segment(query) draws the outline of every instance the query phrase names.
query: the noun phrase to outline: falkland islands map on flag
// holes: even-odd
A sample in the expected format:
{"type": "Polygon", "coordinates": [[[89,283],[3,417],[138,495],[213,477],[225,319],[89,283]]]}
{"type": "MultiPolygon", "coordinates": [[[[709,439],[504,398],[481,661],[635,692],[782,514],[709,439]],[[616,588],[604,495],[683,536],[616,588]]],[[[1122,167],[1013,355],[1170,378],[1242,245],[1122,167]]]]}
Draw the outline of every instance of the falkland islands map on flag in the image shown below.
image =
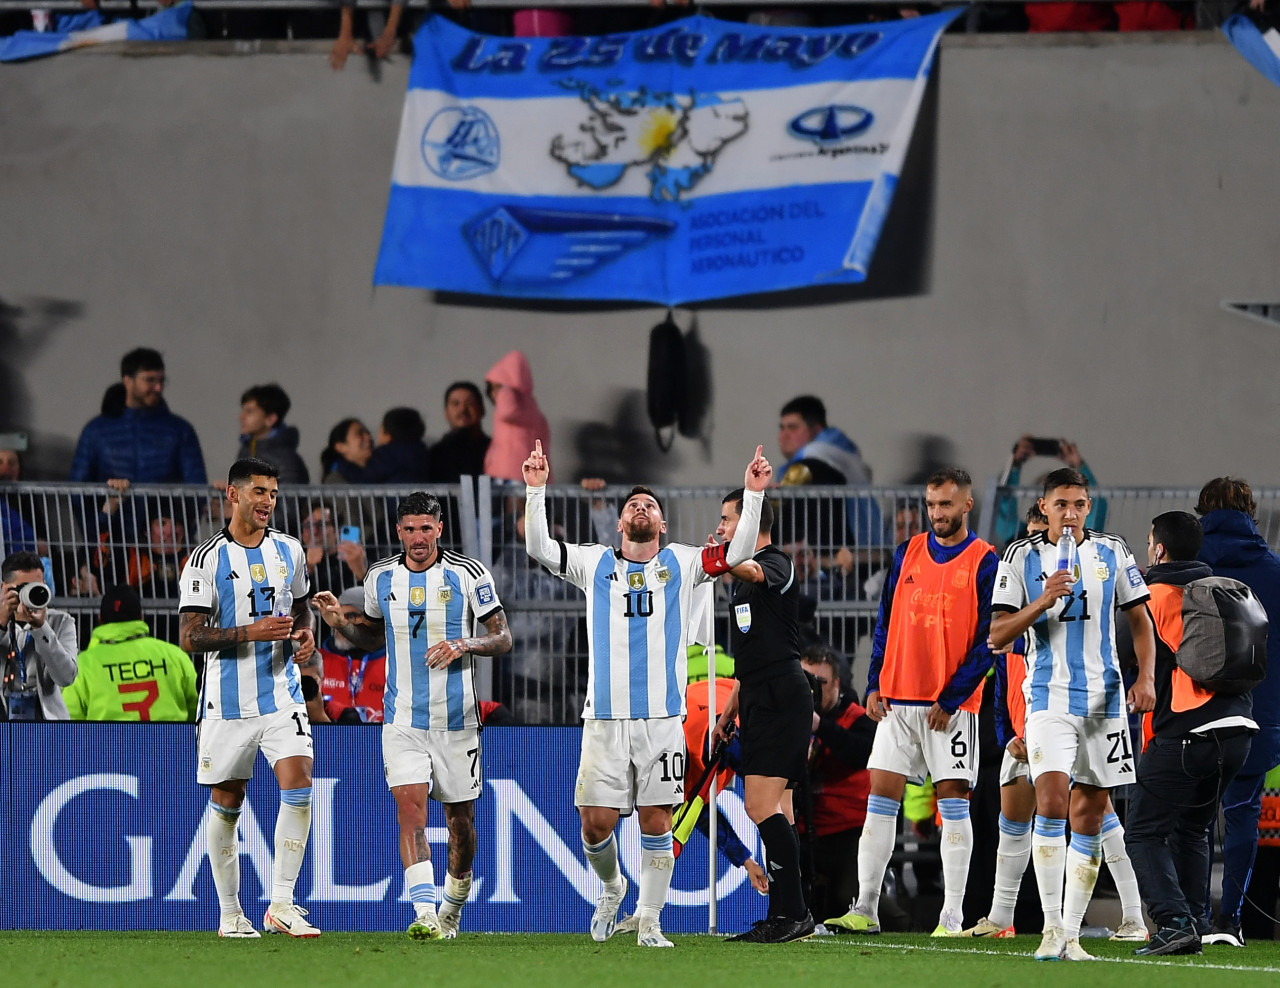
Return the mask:
{"type": "Polygon", "coordinates": [[[927,17],[847,28],[775,29],[690,17],[650,31],[593,37],[505,39],[471,33],[440,16],[430,17],[417,35],[374,283],[516,297],[645,301],[672,304],[808,286],[864,281],[896,186],[940,35],[957,13],[951,11],[927,17]]]}

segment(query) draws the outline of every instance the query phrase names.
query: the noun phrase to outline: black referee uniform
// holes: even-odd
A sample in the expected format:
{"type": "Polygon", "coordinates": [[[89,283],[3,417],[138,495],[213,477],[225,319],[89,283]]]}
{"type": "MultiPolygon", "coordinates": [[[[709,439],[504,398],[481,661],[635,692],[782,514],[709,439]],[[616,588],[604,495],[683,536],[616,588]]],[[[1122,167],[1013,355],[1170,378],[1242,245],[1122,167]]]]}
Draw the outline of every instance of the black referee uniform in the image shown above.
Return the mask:
{"type": "MultiPolygon", "coordinates": [[[[788,788],[794,788],[805,772],[814,711],[812,691],[799,659],[799,587],[791,557],[773,545],[766,545],[752,557],[764,572],[763,583],[735,581],[732,598],[731,645],[739,687],[741,774],[787,779],[788,788]]],[[[765,847],[767,870],[770,879],[769,918],[799,921],[807,916],[801,884],[798,841],[790,822],[780,812],[756,824],[765,847]]]]}

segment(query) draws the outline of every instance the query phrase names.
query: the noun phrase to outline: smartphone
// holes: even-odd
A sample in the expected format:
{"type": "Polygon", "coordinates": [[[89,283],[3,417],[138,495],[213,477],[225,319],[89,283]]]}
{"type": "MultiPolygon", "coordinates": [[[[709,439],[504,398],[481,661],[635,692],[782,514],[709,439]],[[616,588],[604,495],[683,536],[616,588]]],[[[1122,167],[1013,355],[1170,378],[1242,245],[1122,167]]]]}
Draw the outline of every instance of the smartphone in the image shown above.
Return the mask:
{"type": "Polygon", "coordinates": [[[1034,453],[1036,456],[1059,457],[1061,452],[1061,445],[1060,440],[1051,438],[1033,437],[1031,441],[1034,453]]]}
{"type": "Polygon", "coordinates": [[[340,530],[339,541],[347,541],[356,543],[360,543],[361,539],[361,529],[357,526],[343,526],[340,530]]]}

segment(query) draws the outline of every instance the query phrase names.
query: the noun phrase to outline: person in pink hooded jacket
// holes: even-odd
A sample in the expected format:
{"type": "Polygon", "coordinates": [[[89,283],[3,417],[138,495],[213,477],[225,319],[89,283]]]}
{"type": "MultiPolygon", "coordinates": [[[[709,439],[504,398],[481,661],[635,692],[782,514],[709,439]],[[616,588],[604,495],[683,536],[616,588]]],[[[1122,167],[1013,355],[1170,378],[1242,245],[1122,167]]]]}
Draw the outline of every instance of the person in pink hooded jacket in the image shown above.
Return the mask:
{"type": "Polygon", "coordinates": [[[485,376],[488,394],[495,406],[492,440],[485,456],[484,473],[492,478],[522,481],[522,465],[535,441],[541,439],[544,451],[548,448],[549,432],[548,424],[533,395],[533,381],[528,359],[521,351],[513,350],[497,361],[485,376]]]}

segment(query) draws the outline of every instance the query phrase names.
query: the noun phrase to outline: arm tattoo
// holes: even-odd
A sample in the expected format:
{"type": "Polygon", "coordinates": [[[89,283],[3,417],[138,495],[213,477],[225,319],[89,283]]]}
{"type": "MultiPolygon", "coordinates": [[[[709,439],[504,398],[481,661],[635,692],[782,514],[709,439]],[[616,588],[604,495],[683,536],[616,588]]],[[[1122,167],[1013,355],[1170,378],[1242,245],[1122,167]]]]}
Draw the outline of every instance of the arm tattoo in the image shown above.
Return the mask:
{"type": "Polygon", "coordinates": [[[385,621],[377,620],[366,616],[364,622],[360,624],[344,622],[334,629],[355,646],[366,651],[376,651],[386,644],[385,621]]]}
{"type": "Polygon", "coordinates": [[[459,639],[457,644],[465,651],[477,655],[485,655],[494,656],[504,654],[512,649],[512,638],[504,612],[500,610],[483,621],[487,634],[483,636],[459,639]]]}
{"type": "Polygon", "coordinates": [[[189,653],[220,651],[237,646],[248,641],[248,626],[243,626],[228,628],[210,627],[205,624],[206,615],[192,612],[181,615],[180,638],[181,647],[189,653]]]}

